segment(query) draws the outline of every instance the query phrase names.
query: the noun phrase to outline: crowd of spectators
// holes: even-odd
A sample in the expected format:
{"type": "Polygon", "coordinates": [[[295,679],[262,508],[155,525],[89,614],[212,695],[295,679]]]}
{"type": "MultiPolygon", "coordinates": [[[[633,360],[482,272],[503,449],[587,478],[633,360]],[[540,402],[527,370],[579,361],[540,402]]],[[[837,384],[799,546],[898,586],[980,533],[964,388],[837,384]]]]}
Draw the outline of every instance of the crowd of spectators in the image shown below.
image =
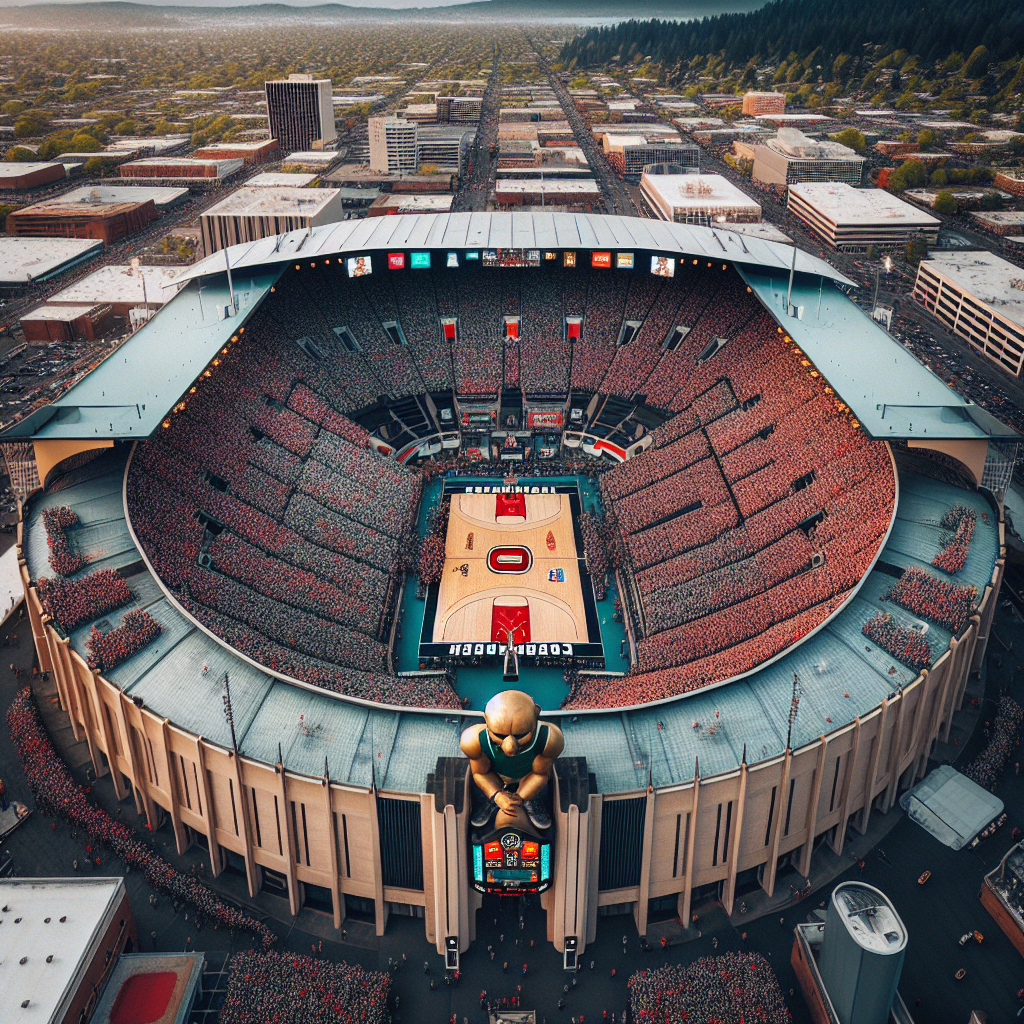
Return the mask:
{"type": "Polygon", "coordinates": [[[966,561],[978,516],[974,510],[960,504],[955,504],[940,519],[940,527],[948,532],[942,539],[942,549],[932,562],[932,566],[950,574],[955,574],[961,571],[966,561]]]}
{"type": "Polygon", "coordinates": [[[131,592],[125,580],[114,569],[104,569],[76,580],[42,577],[37,582],[38,592],[45,611],[67,632],[82,624],[127,604],[131,599],[131,592]]]}
{"type": "Polygon", "coordinates": [[[995,788],[1009,761],[1019,747],[1021,727],[1024,722],[1024,709],[1008,695],[1000,697],[994,722],[990,727],[986,722],[986,747],[961,772],[979,785],[991,791],[995,788]]]}
{"type": "Polygon", "coordinates": [[[608,531],[604,522],[596,516],[587,512],[583,512],[579,515],[578,520],[583,542],[587,566],[598,602],[604,600],[607,595],[607,575],[610,567],[608,531]]]}
{"type": "Polygon", "coordinates": [[[443,571],[448,525],[450,513],[450,499],[443,499],[431,510],[426,534],[420,544],[417,566],[417,573],[421,587],[440,582],[443,571]]]}
{"type": "Polygon", "coordinates": [[[569,275],[557,274],[545,270],[530,287],[522,289],[519,346],[520,384],[526,393],[567,394],[569,387],[571,353],[566,334],[563,308],[563,283],[569,275]]]}
{"type": "Polygon", "coordinates": [[[149,612],[143,609],[137,609],[128,612],[123,616],[121,625],[105,633],[93,626],[87,644],[89,666],[98,671],[110,670],[127,660],[142,649],[160,634],[161,628],[149,612]]]}
{"type": "Polygon", "coordinates": [[[909,668],[919,672],[932,664],[932,654],[929,644],[920,633],[897,622],[891,614],[879,612],[866,621],[862,627],[862,634],[888,653],[899,662],[909,668]]]}
{"type": "Polygon", "coordinates": [[[699,959],[689,964],[642,970],[628,980],[631,1002],[631,1019],[639,1024],[732,1024],[787,1024],[792,1018],[785,1004],[780,986],[769,962],[758,953],[733,952],[699,959]]]}
{"type": "Polygon", "coordinates": [[[277,941],[277,936],[264,924],[226,903],[193,876],[180,873],[143,843],[130,828],[91,803],[82,787],[75,781],[51,744],[32,701],[30,687],[18,692],[7,714],[7,723],[38,808],[42,814],[60,818],[87,835],[93,844],[110,851],[124,862],[126,869],[141,872],[149,886],[177,904],[189,906],[200,925],[211,924],[215,927],[250,933],[267,949],[277,941]]]}
{"type": "Polygon", "coordinates": [[[49,551],[49,563],[55,572],[65,577],[70,576],[82,569],[86,563],[85,558],[73,551],[67,532],[80,521],[78,516],[69,506],[56,506],[43,509],[42,515],[49,551]]]}
{"type": "Polygon", "coordinates": [[[806,369],[809,364],[763,312],[753,312],[741,281],[698,268],[703,283],[682,299],[677,323],[694,314],[696,325],[672,353],[666,353],[644,387],[653,388],[667,363],[672,362],[672,398],[667,380],[658,400],[681,410],[655,430],[652,447],[603,475],[601,482],[606,507],[621,532],[628,570],[634,574],[641,600],[637,665],[625,680],[581,675],[565,707],[619,706],[672,695],[745,672],[794,643],[833,613],[867,571],[891,522],[895,497],[894,475],[884,446],[865,437],[829,388],[806,369]]]}
{"type": "Polygon", "coordinates": [[[366,971],[359,965],[328,961],[286,952],[248,950],[233,955],[229,964],[226,994],[220,1011],[219,1024],[389,1024],[391,1018],[387,1010],[390,976],[387,972],[366,971]]]}
{"type": "Polygon", "coordinates": [[[955,635],[963,628],[974,609],[977,597],[977,589],[972,585],[959,585],[940,578],[916,566],[911,566],[905,570],[887,593],[887,598],[911,613],[936,623],[955,635]]]}

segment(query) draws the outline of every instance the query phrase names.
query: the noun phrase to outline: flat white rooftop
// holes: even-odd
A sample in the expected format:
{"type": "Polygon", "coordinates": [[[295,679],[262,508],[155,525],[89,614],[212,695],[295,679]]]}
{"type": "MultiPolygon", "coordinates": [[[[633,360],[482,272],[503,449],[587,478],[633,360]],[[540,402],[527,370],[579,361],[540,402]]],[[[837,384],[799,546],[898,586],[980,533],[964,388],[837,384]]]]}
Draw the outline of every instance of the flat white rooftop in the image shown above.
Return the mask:
{"type": "Polygon", "coordinates": [[[42,201],[34,205],[38,207],[55,208],[95,204],[99,206],[130,202],[144,202],[151,199],[158,209],[168,207],[185,198],[190,194],[187,188],[177,187],[122,185],[104,185],[80,186],[54,199],[42,201]]]}
{"type": "Polygon", "coordinates": [[[22,237],[0,237],[0,283],[26,283],[31,280],[38,279],[54,272],[66,264],[72,263],[90,254],[98,254],[103,248],[102,240],[22,237]]]}
{"type": "Polygon", "coordinates": [[[376,208],[386,208],[397,209],[404,213],[429,213],[448,212],[451,208],[454,199],[453,195],[418,195],[397,194],[380,197],[385,201],[376,208]]]}
{"type": "Polygon", "coordinates": [[[1020,327],[1024,327],[1024,270],[1017,266],[991,253],[982,250],[962,253],[934,253],[923,265],[947,278],[960,288],[1020,327]]]}
{"type": "Polygon", "coordinates": [[[317,180],[318,175],[310,173],[263,172],[249,179],[246,183],[247,187],[307,187],[317,180]]]}
{"type": "Polygon", "coordinates": [[[533,179],[525,180],[503,178],[496,183],[495,191],[503,193],[534,193],[539,192],[549,195],[586,193],[591,194],[596,194],[600,193],[600,187],[595,181],[587,179],[555,180],[544,180],[540,181],[533,179]]]}
{"type": "Polygon", "coordinates": [[[50,297],[50,304],[58,304],[143,303],[143,285],[138,273],[145,279],[145,298],[151,305],[164,304],[178,291],[179,286],[171,283],[173,278],[180,272],[181,267],[142,266],[133,274],[131,266],[109,265],[100,268],[76,283],[50,297]]]}
{"type": "Polygon", "coordinates": [[[283,160],[283,164],[296,163],[327,166],[340,159],[340,155],[334,151],[297,151],[286,156],[283,160]]]}
{"type": "Polygon", "coordinates": [[[863,224],[882,224],[896,228],[911,226],[931,227],[940,225],[939,219],[899,199],[883,189],[857,189],[846,183],[797,183],[789,186],[789,193],[798,197],[827,219],[838,226],[855,226],[863,224]]]}
{"type": "Polygon", "coordinates": [[[4,180],[15,178],[47,168],[62,165],[58,162],[49,161],[27,162],[14,162],[0,161],[0,187],[3,187],[4,180]]]}
{"type": "Polygon", "coordinates": [[[251,216],[256,217],[315,216],[340,194],[339,189],[327,188],[279,187],[241,187],[205,211],[201,216],[251,216]]]}
{"type": "Polygon", "coordinates": [[[70,322],[89,313],[95,308],[95,304],[61,306],[45,305],[37,308],[26,315],[21,319],[31,321],[48,320],[64,322],[70,322]]]}
{"type": "Polygon", "coordinates": [[[705,209],[711,206],[720,206],[732,209],[747,208],[753,212],[760,213],[760,205],[723,176],[713,174],[651,175],[644,173],[642,181],[643,188],[659,198],[668,206],[674,209],[705,209]]]}
{"type": "Polygon", "coordinates": [[[77,980],[82,962],[101,935],[105,920],[124,887],[121,878],[68,879],[5,879],[0,882],[0,927],[4,936],[3,954],[0,958],[0,1021],[11,1022],[32,1020],[44,1024],[54,1019],[77,980]],[[29,1001],[28,1010],[21,1008],[25,1000],[29,1001]]]}
{"type": "Polygon", "coordinates": [[[831,121],[833,119],[824,115],[808,113],[763,113],[755,115],[759,120],[770,121],[774,123],[802,123],[831,121]]]}

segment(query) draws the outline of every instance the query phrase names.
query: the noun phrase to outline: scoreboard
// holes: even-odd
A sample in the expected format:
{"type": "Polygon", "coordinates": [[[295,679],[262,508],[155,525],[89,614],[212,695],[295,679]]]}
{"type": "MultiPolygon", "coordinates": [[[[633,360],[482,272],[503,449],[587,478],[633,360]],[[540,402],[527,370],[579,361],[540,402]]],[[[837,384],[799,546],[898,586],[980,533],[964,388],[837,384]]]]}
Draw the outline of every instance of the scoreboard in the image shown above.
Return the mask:
{"type": "Polygon", "coordinates": [[[539,893],[549,888],[551,883],[551,842],[519,828],[509,828],[496,831],[472,843],[473,867],[473,886],[477,891],[485,893],[539,893]]]}

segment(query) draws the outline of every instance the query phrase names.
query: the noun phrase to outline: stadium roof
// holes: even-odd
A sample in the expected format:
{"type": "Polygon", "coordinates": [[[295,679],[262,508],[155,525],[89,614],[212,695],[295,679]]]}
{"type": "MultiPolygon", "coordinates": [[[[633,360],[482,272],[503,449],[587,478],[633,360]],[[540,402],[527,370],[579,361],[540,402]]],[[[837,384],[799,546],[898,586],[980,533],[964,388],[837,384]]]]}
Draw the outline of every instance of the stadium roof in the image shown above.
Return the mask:
{"type": "MultiPolygon", "coordinates": [[[[164,309],[62,398],[20,420],[6,435],[46,438],[137,438],[148,435],[220,348],[255,309],[286,265],[295,261],[389,249],[465,249],[504,248],[653,250],[734,262],[762,303],[792,336],[873,437],[892,439],[984,439],[1019,435],[948,387],[860,310],[835,284],[853,284],[827,262],[796,248],[793,304],[802,308],[801,318],[787,317],[783,308],[794,247],[721,227],[707,228],[652,220],[565,213],[411,214],[334,223],[230,247],[191,265],[174,280],[189,283],[164,309]],[[229,262],[242,311],[231,318],[216,319],[229,301],[225,264],[229,262]]],[[[80,295],[68,294],[68,301],[112,301],[80,295]]]]}
{"type": "MultiPolygon", "coordinates": [[[[238,747],[244,756],[276,764],[280,741],[285,767],[296,773],[322,778],[326,761],[333,782],[401,792],[419,792],[438,756],[459,756],[458,737],[470,716],[451,711],[387,708],[279,679],[226,647],[185,615],[141,563],[124,510],[122,492],[126,453],[121,447],[72,472],[59,492],[44,494],[26,510],[23,549],[32,580],[50,572],[42,508],[66,504],[78,514],[82,527],[76,538],[90,573],[107,567],[131,572],[132,603],[103,617],[115,628],[127,612],[145,607],[163,628],[159,637],[133,657],[105,674],[109,681],[162,717],[227,749],[232,743],[222,704],[222,674],[229,670],[238,747]]],[[[793,750],[850,725],[917,677],[861,634],[862,625],[880,611],[891,613],[902,626],[914,626],[915,618],[885,599],[893,578],[876,566],[848,606],[803,644],[743,679],[642,708],[543,713],[563,728],[566,756],[586,756],[602,793],[637,791],[692,781],[698,759],[702,778],[738,769],[745,747],[749,764],[776,758],[785,750],[794,673],[798,673],[802,695],[792,735],[793,750]]],[[[899,568],[928,567],[942,545],[941,515],[953,504],[965,504],[979,513],[966,564],[952,580],[983,590],[991,580],[1000,546],[995,512],[983,494],[901,472],[896,518],[878,563],[899,568]]],[[[951,636],[944,628],[931,623],[925,636],[935,656],[947,649],[951,636]]],[[[91,621],[70,633],[71,646],[85,658],[91,621]]]]}
{"type": "Polygon", "coordinates": [[[166,412],[200,374],[234,332],[244,325],[277,278],[276,269],[269,272],[239,274],[233,282],[239,312],[226,316],[230,301],[227,279],[199,285],[194,283],[183,289],[173,300],[60,399],[31,413],[9,429],[6,435],[52,439],[118,439],[146,437],[156,429],[166,412]]]}
{"type": "Polygon", "coordinates": [[[849,406],[870,436],[884,439],[959,440],[1018,437],[1018,433],[969,400],[960,396],[876,323],[833,284],[822,277],[799,273],[794,276],[791,304],[799,309],[799,316],[786,316],[785,307],[789,275],[764,269],[738,268],[756,296],[799,346],[821,374],[849,406]]]}
{"type": "MultiPolygon", "coordinates": [[[[739,265],[762,266],[788,271],[792,261],[792,246],[756,239],[744,240],[702,227],[643,219],[589,214],[530,212],[512,213],[474,213],[469,212],[344,221],[231,247],[228,251],[232,271],[290,263],[295,260],[387,249],[410,248],[462,249],[503,248],[656,250],[734,262],[739,265]]],[[[795,269],[852,286],[852,282],[823,260],[798,249],[795,269]]],[[[182,280],[224,273],[223,251],[199,261],[182,272],[182,280]]]]}

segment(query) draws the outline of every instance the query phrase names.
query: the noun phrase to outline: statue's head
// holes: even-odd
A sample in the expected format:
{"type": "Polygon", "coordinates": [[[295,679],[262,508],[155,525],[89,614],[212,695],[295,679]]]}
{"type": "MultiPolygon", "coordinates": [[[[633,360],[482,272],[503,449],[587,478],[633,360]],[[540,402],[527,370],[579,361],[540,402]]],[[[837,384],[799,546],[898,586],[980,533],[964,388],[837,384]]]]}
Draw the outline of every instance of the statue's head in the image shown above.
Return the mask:
{"type": "Polygon", "coordinates": [[[533,740],[541,709],[527,693],[516,690],[507,690],[494,695],[485,706],[484,715],[487,731],[493,743],[498,746],[507,757],[514,757],[533,740]]]}

